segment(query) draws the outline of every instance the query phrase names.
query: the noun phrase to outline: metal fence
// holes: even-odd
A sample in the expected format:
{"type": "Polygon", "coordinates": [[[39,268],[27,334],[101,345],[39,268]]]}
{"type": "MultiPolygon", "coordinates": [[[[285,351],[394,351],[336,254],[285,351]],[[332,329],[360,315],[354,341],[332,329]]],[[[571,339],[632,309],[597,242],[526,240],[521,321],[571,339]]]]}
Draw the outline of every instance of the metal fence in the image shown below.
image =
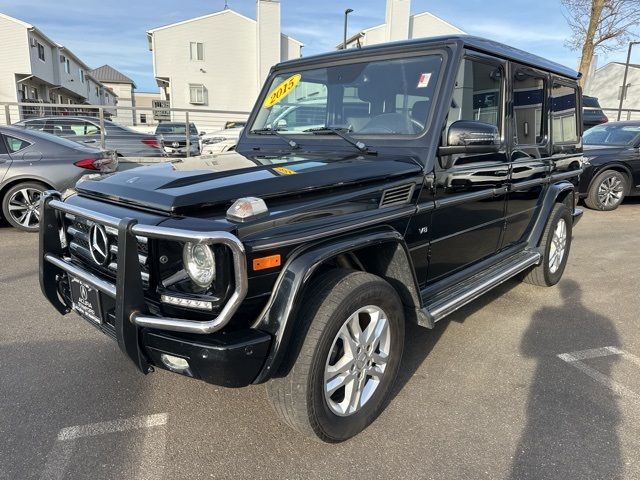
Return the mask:
{"type": "Polygon", "coordinates": [[[165,159],[172,157],[187,157],[200,155],[203,151],[203,140],[230,125],[245,122],[250,112],[201,109],[190,109],[170,108],[164,101],[154,101],[152,107],[142,107],[62,104],[23,102],[0,103],[0,125],[11,125],[19,122],[28,126],[28,128],[40,130],[93,146],[116,151],[120,156],[133,161],[150,162],[152,158],[165,159]]]}
{"type": "MultiPolygon", "coordinates": [[[[620,119],[621,121],[640,120],[640,109],[622,109],[620,119]]],[[[602,108],[601,110],[603,111],[610,121],[617,121],[619,108],[602,108]]]]}

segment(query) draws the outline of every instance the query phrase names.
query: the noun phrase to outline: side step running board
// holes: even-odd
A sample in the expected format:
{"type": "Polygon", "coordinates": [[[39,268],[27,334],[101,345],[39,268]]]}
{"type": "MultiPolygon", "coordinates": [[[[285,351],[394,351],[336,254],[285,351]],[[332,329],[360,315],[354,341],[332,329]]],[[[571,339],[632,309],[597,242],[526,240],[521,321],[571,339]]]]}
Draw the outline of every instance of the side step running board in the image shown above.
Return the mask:
{"type": "Polygon", "coordinates": [[[428,299],[425,306],[421,311],[434,323],[442,319],[502,283],[530,267],[540,262],[541,256],[539,252],[524,250],[501,261],[486,270],[479,273],[434,295],[432,298],[428,299]]]}

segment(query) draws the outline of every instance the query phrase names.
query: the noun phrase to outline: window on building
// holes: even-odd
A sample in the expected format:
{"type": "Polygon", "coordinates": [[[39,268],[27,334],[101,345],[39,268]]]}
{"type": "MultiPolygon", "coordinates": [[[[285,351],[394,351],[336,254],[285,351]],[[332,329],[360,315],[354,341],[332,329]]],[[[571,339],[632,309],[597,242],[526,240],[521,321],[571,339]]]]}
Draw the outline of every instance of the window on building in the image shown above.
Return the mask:
{"type": "Polygon", "coordinates": [[[145,114],[140,114],[140,123],[142,124],[146,124],[147,122],[147,115],[145,114]]]}
{"type": "Polygon", "coordinates": [[[6,142],[9,153],[15,153],[31,145],[31,143],[25,140],[14,137],[13,136],[5,135],[6,142]]]}
{"type": "Polygon", "coordinates": [[[69,74],[71,73],[70,61],[66,56],[62,55],[61,54],[60,60],[61,58],[61,63],[63,63],[65,72],[69,74]]]}
{"type": "Polygon", "coordinates": [[[503,73],[500,65],[472,59],[465,59],[460,66],[458,72],[448,118],[448,125],[459,120],[465,120],[478,121],[496,126],[501,132],[502,128],[501,124],[503,97],[503,73]]]}
{"type": "Polygon", "coordinates": [[[190,104],[205,104],[205,89],[204,85],[200,84],[190,84],[189,86],[190,104]]]}
{"type": "Polygon", "coordinates": [[[85,83],[85,72],[81,69],[79,69],[79,74],[81,82],[81,83],[85,83]]]}
{"type": "Polygon", "coordinates": [[[551,112],[552,120],[551,131],[552,143],[558,143],[569,142],[574,143],[578,141],[577,103],[577,90],[573,87],[567,86],[554,82],[552,90],[552,99],[551,112]]]}
{"type": "Polygon", "coordinates": [[[44,46],[40,43],[38,41],[37,46],[38,53],[38,57],[42,62],[46,61],[45,54],[45,50],[44,46]]]}
{"type": "Polygon", "coordinates": [[[545,79],[532,72],[520,70],[515,72],[513,80],[513,99],[515,126],[515,140],[518,145],[531,145],[544,143],[545,135],[545,129],[544,127],[546,120],[544,113],[545,79]]]}
{"type": "Polygon", "coordinates": [[[192,60],[203,61],[204,59],[204,44],[200,42],[190,42],[190,59],[192,60]]]}

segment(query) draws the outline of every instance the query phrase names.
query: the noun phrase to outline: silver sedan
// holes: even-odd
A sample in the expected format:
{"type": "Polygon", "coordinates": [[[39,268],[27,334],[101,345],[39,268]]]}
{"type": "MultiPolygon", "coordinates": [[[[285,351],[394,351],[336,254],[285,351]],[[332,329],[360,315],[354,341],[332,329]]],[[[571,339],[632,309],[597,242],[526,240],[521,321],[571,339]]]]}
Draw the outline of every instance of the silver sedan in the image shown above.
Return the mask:
{"type": "Polygon", "coordinates": [[[61,191],[73,187],[80,178],[87,174],[109,173],[116,170],[118,162],[114,153],[83,145],[38,131],[30,131],[23,128],[9,127],[0,127],[0,199],[2,216],[12,226],[27,231],[37,231],[39,227],[39,206],[41,195],[45,190],[54,189],[61,191]]]}

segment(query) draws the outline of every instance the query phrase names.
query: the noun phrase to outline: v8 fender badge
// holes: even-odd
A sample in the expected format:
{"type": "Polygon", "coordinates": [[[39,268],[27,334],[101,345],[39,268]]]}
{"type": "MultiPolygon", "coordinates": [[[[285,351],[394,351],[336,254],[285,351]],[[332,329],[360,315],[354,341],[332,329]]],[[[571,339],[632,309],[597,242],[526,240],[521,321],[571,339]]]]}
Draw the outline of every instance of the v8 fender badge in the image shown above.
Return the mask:
{"type": "Polygon", "coordinates": [[[418,230],[420,234],[424,234],[428,232],[428,227],[425,226],[425,227],[418,228],[420,229],[418,230]]]}

